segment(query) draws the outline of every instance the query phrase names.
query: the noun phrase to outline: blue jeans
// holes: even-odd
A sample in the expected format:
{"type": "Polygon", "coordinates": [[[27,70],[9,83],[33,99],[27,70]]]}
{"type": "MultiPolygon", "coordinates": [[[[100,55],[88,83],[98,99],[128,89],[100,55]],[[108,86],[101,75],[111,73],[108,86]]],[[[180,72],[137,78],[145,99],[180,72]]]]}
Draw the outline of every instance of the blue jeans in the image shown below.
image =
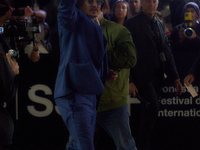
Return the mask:
{"type": "Polygon", "coordinates": [[[134,138],[132,137],[130,127],[129,120],[128,105],[124,105],[126,106],[119,107],[119,108],[106,111],[98,112],[97,115],[97,122],[112,138],[113,139],[116,146],[117,150],[137,150],[134,138]]]}
{"type": "Polygon", "coordinates": [[[66,126],[69,131],[71,138],[70,136],[69,142],[67,145],[67,150],[94,150],[94,142],[93,144],[95,128],[96,116],[96,95],[83,94],[77,93],[72,93],[64,97],[58,98],[56,99],[56,103],[63,119],[66,126]]]}

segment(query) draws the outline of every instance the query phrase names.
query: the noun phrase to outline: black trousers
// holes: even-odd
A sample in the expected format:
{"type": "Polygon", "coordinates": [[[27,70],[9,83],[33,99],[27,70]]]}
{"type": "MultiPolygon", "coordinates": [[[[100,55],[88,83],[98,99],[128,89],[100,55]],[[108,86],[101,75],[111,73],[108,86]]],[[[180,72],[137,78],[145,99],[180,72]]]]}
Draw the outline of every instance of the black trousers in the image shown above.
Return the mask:
{"type": "Polygon", "coordinates": [[[158,116],[159,106],[159,102],[158,98],[160,94],[161,90],[161,87],[159,83],[156,83],[152,81],[149,81],[137,87],[140,95],[143,100],[141,102],[141,115],[139,127],[138,136],[138,140],[136,144],[138,149],[139,150],[149,150],[151,137],[154,130],[155,124],[158,116]]]}

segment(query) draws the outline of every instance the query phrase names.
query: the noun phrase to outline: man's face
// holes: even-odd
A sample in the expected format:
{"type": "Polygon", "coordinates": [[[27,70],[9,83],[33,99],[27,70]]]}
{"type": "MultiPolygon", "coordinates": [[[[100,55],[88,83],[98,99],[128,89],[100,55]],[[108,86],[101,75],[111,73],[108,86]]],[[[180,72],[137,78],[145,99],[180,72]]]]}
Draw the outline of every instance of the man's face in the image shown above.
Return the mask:
{"type": "Polygon", "coordinates": [[[198,20],[198,15],[194,9],[195,8],[188,8],[184,11],[187,13],[191,13],[192,14],[192,18],[193,22],[196,22],[197,18],[198,20]]]}
{"type": "Polygon", "coordinates": [[[101,8],[101,6],[104,1],[102,0],[84,0],[83,4],[80,9],[82,12],[88,16],[93,19],[97,17],[101,8]]]}
{"type": "Polygon", "coordinates": [[[141,3],[140,0],[130,0],[129,4],[131,12],[134,14],[140,13],[139,12],[141,7],[141,3]]]}
{"type": "Polygon", "coordinates": [[[142,11],[148,16],[153,16],[156,10],[157,10],[158,4],[158,0],[143,0],[141,1],[142,11]]]}

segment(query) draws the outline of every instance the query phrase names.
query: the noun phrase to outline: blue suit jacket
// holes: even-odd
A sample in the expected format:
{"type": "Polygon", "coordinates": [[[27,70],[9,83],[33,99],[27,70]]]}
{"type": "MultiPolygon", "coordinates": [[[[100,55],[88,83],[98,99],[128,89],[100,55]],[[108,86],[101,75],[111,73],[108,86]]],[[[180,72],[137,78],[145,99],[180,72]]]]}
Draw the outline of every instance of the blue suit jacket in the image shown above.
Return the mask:
{"type": "Polygon", "coordinates": [[[104,85],[108,71],[107,61],[106,50],[107,43],[102,31],[101,27],[82,12],[75,7],[76,0],[61,0],[61,1],[58,7],[58,26],[60,46],[60,62],[55,87],[54,98],[64,96],[72,92],[75,92],[89,94],[101,94],[104,89],[104,85]]]}

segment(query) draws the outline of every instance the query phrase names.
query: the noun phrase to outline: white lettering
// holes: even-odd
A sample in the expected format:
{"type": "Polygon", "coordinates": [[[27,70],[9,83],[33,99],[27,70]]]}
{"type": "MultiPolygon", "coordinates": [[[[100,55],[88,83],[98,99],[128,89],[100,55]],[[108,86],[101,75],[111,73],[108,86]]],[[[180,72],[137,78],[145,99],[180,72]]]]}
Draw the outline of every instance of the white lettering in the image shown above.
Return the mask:
{"type": "Polygon", "coordinates": [[[45,110],[41,111],[36,110],[35,107],[36,106],[27,106],[27,108],[30,114],[36,117],[43,117],[47,116],[51,114],[53,110],[53,104],[49,99],[38,96],[34,93],[36,93],[36,91],[40,90],[44,92],[47,95],[52,95],[52,91],[51,90],[48,86],[40,84],[32,86],[30,90],[28,91],[28,95],[31,101],[36,102],[36,103],[44,105],[46,108],[45,110]]]}
{"type": "Polygon", "coordinates": [[[194,107],[194,109],[186,110],[171,110],[163,109],[165,110],[160,110],[158,114],[159,117],[200,117],[200,110],[196,110],[194,107]]]}

